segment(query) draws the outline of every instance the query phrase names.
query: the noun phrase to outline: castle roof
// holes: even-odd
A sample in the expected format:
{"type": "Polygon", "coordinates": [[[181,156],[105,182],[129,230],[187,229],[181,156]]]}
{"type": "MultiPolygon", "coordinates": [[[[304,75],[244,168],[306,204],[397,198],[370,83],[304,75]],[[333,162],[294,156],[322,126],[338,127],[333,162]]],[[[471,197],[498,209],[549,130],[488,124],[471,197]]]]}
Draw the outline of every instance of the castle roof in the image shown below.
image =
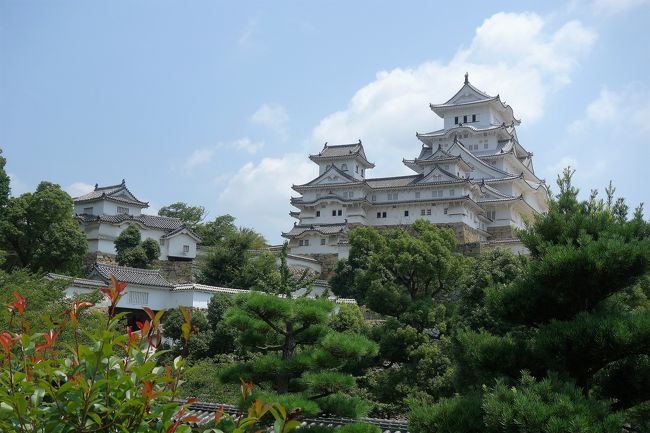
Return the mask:
{"type": "Polygon", "coordinates": [[[94,264],[91,274],[96,274],[107,282],[109,281],[112,275],[119,281],[127,283],[141,285],[145,286],[164,287],[172,288],[174,286],[166,280],[161,274],[159,269],[143,269],[98,263],[94,264]]]}
{"type": "MultiPolygon", "coordinates": [[[[121,214],[113,215],[91,215],[81,214],[75,216],[85,223],[102,222],[117,225],[127,222],[132,222],[137,223],[145,227],[159,230],[168,231],[167,236],[171,236],[173,232],[179,231],[187,227],[183,221],[177,218],[153,215],[148,215],[144,214],[138,215],[121,214]]],[[[188,229],[187,229],[193,236],[199,238],[188,229]]]]}
{"type": "Polygon", "coordinates": [[[107,200],[137,206],[135,207],[145,208],[149,207],[148,203],[137,199],[126,186],[125,179],[120,184],[100,187],[96,183],[94,190],[84,195],[72,199],[76,203],[84,203],[102,200],[107,200]]]}
{"type": "Polygon", "coordinates": [[[361,141],[360,140],[356,143],[337,145],[329,145],[325,143],[322,151],[318,154],[309,156],[310,159],[315,162],[342,159],[348,159],[351,157],[356,157],[368,168],[373,168],[374,164],[368,161],[361,141]]]}

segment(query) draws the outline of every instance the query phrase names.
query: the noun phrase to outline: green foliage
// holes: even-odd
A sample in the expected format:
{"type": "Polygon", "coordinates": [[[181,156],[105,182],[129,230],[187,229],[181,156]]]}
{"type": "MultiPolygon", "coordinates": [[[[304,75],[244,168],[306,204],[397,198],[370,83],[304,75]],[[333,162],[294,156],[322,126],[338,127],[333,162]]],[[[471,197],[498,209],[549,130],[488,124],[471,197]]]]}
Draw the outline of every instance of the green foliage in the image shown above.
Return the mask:
{"type": "Polygon", "coordinates": [[[432,406],[429,401],[420,401],[413,404],[409,413],[409,431],[415,433],[429,433],[434,432],[457,433],[465,433],[486,432],[482,417],[483,413],[481,396],[477,394],[468,394],[461,396],[454,396],[453,398],[445,399],[432,406]]]}
{"type": "Polygon", "coordinates": [[[257,254],[250,250],[264,248],[265,243],[261,235],[250,229],[240,229],[242,230],[227,233],[222,241],[210,249],[205,258],[200,264],[200,274],[198,279],[201,283],[242,289],[250,289],[275,271],[275,258],[271,253],[265,252],[257,254]]]}
{"type": "MultiPolygon", "coordinates": [[[[27,268],[35,272],[59,272],[73,275],[81,272],[81,260],[86,251],[87,243],[84,235],[72,215],[73,202],[69,195],[62,190],[58,185],[47,182],[41,182],[34,193],[28,193],[9,198],[0,221],[0,248],[7,252],[5,266],[10,269],[17,267],[27,268]]],[[[2,188],[2,176],[0,171],[0,188],[2,188]]]]}
{"type": "Polygon", "coordinates": [[[351,246],[349,260],[338,265],[337,272],[331,283],[333,291],[339,295],[352,296],[365,303],[368,308],[387,317],[383,324],[372,329],[371,335],[379,345],[379,354],[375,371],[368,377],[368,389],[381,407],[379,411],[390,416],[406,411],[406,399],[412,394],[421,392],[435,396],[448,395],[452,388],[453,366],[449,356],[449,339],[445,334],[447,329],[448,311],[440,301],[446,298],[457,284],[469,261],[453,251],[456,239],[452,230],[439,228],[425,220],[417,220],[410,229],[400,228],[380,231],[369,226],[351,230],[349,237],[351,246]]]}
{"type": "MultiPolygon", "coordinates": [[[[560,195],[549,201],[549,214],[538,217],[519,235],[531,252],[531,261],[520,263],[502,254],[494,257],[505,272],[497,271],[481,257],[471,271],[477,279],[466,284],[461,299],[460,313],[470,313],[457,323],[469,325],[455,336],[454,361],[456,390],[462,393],[456,400],[439,402],[432,410],[437,415],[429,420],[429,429],[440,427],[434,423],[451,413],[455,404],[478,392],[482,411],[471,423],[483,423],[487,432],[541,431],[548,432],[620,432],[625,418],[634,421],[638,410],[649,400],[650,370],[650,311],[647,294],[647,281],[650,268],[650,224],[644,221],[639,206],[632,219],[627,219],[627,207],[622,199],[614,199],[611,184],[607,191],[607,201],[598,200],[595,191],[587,201],[578,202],[578,191],[571,184],[572,170],[567,170],[558,180],[560,195]],[[491,389],[483,385],[497,383],[491,389]]],[[[468,431],[462,428],[450,426],[447,431],[468,431]]]]}
{"type": "Polygon", "coordinates": [[[381,429],[377,426],[365,423],[351,423],[340,427],[335,430],[336,433],[381,433],[381,429]]]}
{"type": "Polygon", "coordinates": [[[205,217],[206,212],[204,207],[200,206],[190,206],[183,202],[178,202],[165,206],[164,206],[158,211],[158,215],[163,216],[177,218],[181,220],[191,228],[193,228],[202,221],[205,217]]]}
{"type": "Polygon", "coordinates": [[[0,149],[0,217],[1,219],[7,207],[9,201],[10,187],[10,179],[5,169],[6,163],[6,159],[2,155],[2,149],[0,149]]]}
{"type": "Polygon", "coordinates": [[[141,235],[138,226],[134,224],[130,224],[126,229],[121,232],[119,236],[115,239],[114,243],[117,254],[116,259],[119,265],[140,268],[146,268],[150,266],[152,262],[160,257],[160,248],[156,240],[149,238],[141,242],[141,235]]]}
{"type": "Polygon", "coordinates": [[[362,312],[358,305],[352,304],[340,304],[338,307],[338,313],[330,320],[330,327],[334,330],[340,332],[348,332],[357,334],[366,335],[370,332],[368,325],[367,325],[362,312]]]}
{"type": "Polygon", "coordinates": [[[180,385],[179,394],[184,397],[198,397],[200,401],[218,402],[226,404],[238,404],[241,398],[240,391],[240,384],[222,383],[219,377],[225,369],[233,366],[233,361],[225,359],[202,359],[195,362],[184,371],[183,378],[184,382],[180,385]]]}
{"type": "MultiPolygon", "coordinates": [[[[6,331],[0,332],[0,430],[23,433],[31,432],[40,433],[143,432],[189,433],[192,429],[189,424],[198,422],[198,417],[186,414],[189,404],[178,404],[177,396],[185,361],[179,356],[167,368],[156,365],[161,352],[156,350],[161,340],[159,325],[163,310],[155,314],[149,309],[145,309],[149,319],[138,323],[139,333],[127,328],[126,333],[118,331],[123,315],[114,315],[116,307],[127,285],[113,279],[111,286],[100,290],[109,300],[109,315],[103,317],[102,326],[99,330],[81,330],[79,319],[84,310],[94,305],[90,302],[74,301],[62,317],[63,321],[47,332],[30,333],[29,310],[30,301],[17,293],[8,306],[20,326],[20,331],[16,333],[6,331]],[[74,335],[70,344],[58,345],[61,332],[67,326],[74,335]]],[[[218,429],[211,429],[204,432],[249,433],[271,429],[275,433],[289,433],[301,424],[293,415],[289,415],[282,405],[252,399],[252,384],[242,383],[241,416],[234,418],[218,410],[214,416],[218,429]]],[[[187,343],[192,325],[189,314],[184,314],[183,337],[187,343]]]]}
{"type": "MultiPolygon", "coordinates": [[[[239,330],[238,342],[247,350],[255,354],[251,360],[224,372],[222,379],[226,381],[236,381],[239,377],[259,383],[269,383],[281,402],[290,407],[282,398],[287,396],[307,402],[317,411],[325,409],[343,411],[349,416],[359,416],[368,410],[367,404],[346,394],[356,388],[356,379],[349,374],[361,360],[374,356],[377,352],[376,345],[363,336],[347,332],[341,333],[332,330],[328,325],[334,310],[334,304],[324,299],[283,298],[258,292],[237,297],[236,304],[225,313],[225,323],[239,330]],[[345,398],[347,403],[339,404],[345,398]]],[[[298,406],[304,411],[306,407],[298,406]]]]}
{"type": "Polygon", "coordinates": [[[236,219],[232,216],[227,214],[215,218],[214,220],[194,226],[194,230],[201,239],[202,246],[217,246],[229,235],[237,232],[237,228],[234,223],[236,219]]]}
{"type": "Polygon", "coordinates": [[[510,432],[605,433],[618,433],[622,432],[623,416],[619,413],[612,413],[606,401],[599,401],[585,397],[580,389],[572,384],[553,376],[538,382],[528,374],[524,374],[516,387],[510,387],[500,381],[484,396],[482,406],[484,414],[483,418],[486,428],[482,431],[493,432],[510,432]]]}

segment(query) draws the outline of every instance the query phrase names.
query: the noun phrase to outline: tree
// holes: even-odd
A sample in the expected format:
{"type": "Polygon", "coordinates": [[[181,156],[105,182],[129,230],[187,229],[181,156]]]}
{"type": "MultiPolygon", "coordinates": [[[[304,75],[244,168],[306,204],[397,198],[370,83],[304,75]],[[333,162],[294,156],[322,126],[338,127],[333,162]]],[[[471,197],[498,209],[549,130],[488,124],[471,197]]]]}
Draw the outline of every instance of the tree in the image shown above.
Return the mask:
{"type": "Polygon", "coordinates": [[[237,232],[237,228],[234,223],[235,218],[227,213],[226,215],[218,216],[212,221],[196,225],[194,229],[196,233],[201,239],[201,244],[205,246],[217,246],[229,235],[237,232]]]}
{"type": "MultiPolygon", "coordinates": [[[[480,398],[479,422],[491,427],[488,431],[522,431],[622,431],[624,418],[647,408],[650,400],[650,309],[643,291],[650,266],[650,224],[643,220],[640,206],[631,220],[627,218],[627,206],[622,199],[613,199],[614,188],[609,187],[606,201],[597,199],[595,191],[586,201],[578,201],[578,191],[571,183],[573,171],[568,169],[558,178],[559,194],[549,202],[549,214],[537,217],[519,236],[531,252],[531,259],[521,275],[505,286],[491,286],[485,290],[485,303],[492,316],[504,325],[488,330],[459,331],[454,355],[458,401],[480,398]]],[[[414,431],[429,431],[448,415],[449,400],[437,404],[436,414],[414,431]]],[[[425,419],[422,414],[430,404],[415,405],[412,417],[418,423],[425,419]]]]}
{"type": "Polygon", "coordinates": [[[205,218],[206,212],[205,208],[201,206],[190,206],[183,202],[177,202],[163,207],[159,210],[158,215],[163,216],[177,218],[181,220],[191,228],[193,228],[199,224],[205,218]]]}
{"type": "Polygon", "coordinates": [[[153,261],[159,258],[160,254],[160,248],[157,242],[150,238],[141,241],[141,235],[138,226],[134,224],[130,224],[115,240],[114,243],[117,254],[116,259],[119,265],[140,268],[146,268],[150,266],[153,261]]]}
{"type": "Polygon", "coordinates": [[[8,200],[6,210],[0,221],[0,245],[7,253],[6,268],[24,267],[36,272],[57,272],[75,274],[81,271],[82,259],[87,247],[87,240],[72,215],[73,201],[58,185],[47,182],[41,182],[34,193],[26,193],[8,200]]]}
{"type": "Polygon", "coordinates": [[[442,301],[456,284],[466,265],[467,260],[454,252],[455,238],[453,231],[440,228],[424,220],[417,220],[410,229],[402,228],[379,231],[369,226],[351,230],[349,237],[351,247],[348,261],[339,264],[336,275],[331,281],[333,292],[341,296],[353,296],[372,310],[386,317],[383,324],[372,329],[372,337],[379,345],[377,368],[370,373],[368,387],[379,404],[379,412],[389,415],[403,412],[407,405],[407,398],[415,393],[423,393],[437,397],[451,393],[452,363],[448,355],[450,342],[446,334],[448,313],[442,301]]]}
{"type": "Polygon", "coordinates": [[[256,355],[248,362],[243,363],[224,372],[223,379],[227,381],[238,381],[240,377],[260,384],[269,383],[272,390],[278,394],[278,400],[287,406],[298,407],[307,412],[325,412],[357,417],[370,409],[365,401],[349,394],[356,386],[356,380],[350,373],[359,362],[376,354],[377,345],[361,335],[333,331],[328,325],[334,310],[334,303],[323,299],[292,298],[260,293],[252,293],[237,297],[236,305],[226,312],[226,323],[239,331],[238,342],[256,355]]]}
{"type": "Polygon", "coordinates": [[[9,200],[10,188],[10,179],[8,175],[5,170],[6,160],[2,155],[2,149],[0,149],[0,217],[1,219],[8,205],[9,200]]]}
{"type": "Polygon", "coordinates": [[[263,238],[253,230],[244,228],[235,232],[228,233],[223,241],[209,250],[205,258],[200,264],[200,273],[198,278],[201,283],[242,289],[249,289],[275,270],[275,256],[269,252],[257,253],[251,250],[264,248],[265,244],[263,238]]]}

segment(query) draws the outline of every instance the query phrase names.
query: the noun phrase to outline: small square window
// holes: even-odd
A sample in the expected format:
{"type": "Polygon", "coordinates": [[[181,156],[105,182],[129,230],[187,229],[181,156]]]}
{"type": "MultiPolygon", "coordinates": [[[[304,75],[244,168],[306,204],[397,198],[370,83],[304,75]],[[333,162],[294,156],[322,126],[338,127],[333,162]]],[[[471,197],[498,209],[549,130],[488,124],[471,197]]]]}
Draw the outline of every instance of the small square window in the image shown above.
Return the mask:
{"type": "Polygon", "coordinates": [[[128,208],[119,206],[117,206],[117,213],[120,214],[128,214],[128,208]]]}
{"type": "Polygon", "coordinates": [[[87,215],[92,215],[93,213],[93,207],[87,207],[83,209],[83,213],[87,215]]]}
{"type": "Polygon", "coordinates": [[[472,116],[472,122],[476,122],[477,120],[477,116],[478,115],[474,114],[472,116]]]}
{"type": "Polygon", "coordinates": [[[386,212],[382,212],[382,218],[386,218],[387,214],[386,212]]]}
{"type": "Polygon", "coordinates": [[[381,212],[377,212],[377,218],[381,218],[381,212]]]}
{"type": "Polygon", "coordinates": [[[450,197],[456,196],[455,195],[455,189],[450,189],[449,192],[450,197]]]}
{"type": "Polygon", "coordinates": [[[407,210],[404,211],[404,216],[407,217],[409,216],[409,211],[407,210]]]}
{"type": "Polygon", "coordinates": [[[309,246],[309,239],[305,239],[304,242],[304,246],[309,246]]]}
{"type": "Polygon", "coordinates": [[[332,210],[332,216],[336,216],[336,210],[332,210]]]}
{"type": "Polygon", "coordinates": [[[421,216],[425,216],[426,212],[425,209],[421,209],[421,216]]]}
{"type": "Polygon", "coordinates": [[[185,253],[189,253],[190,248],[189,245],[183,245],[183,252],[185,253]]]}
{"type": "Polygon", "coordinates": [[[320,217],[320,210],[317,210],[316,213],[316,217],[320,217]]]}
{"type": "Polygon", "coordinates": [[[325,245],[326,241],[326,239],[322,238],[321,237],[320,244],[321,245],[325,245]]]}
{"type": "Polygon", "coordinates": [[[431,209],[427,209],[427,212],[426,212],[429,217],[431,214],[431,209]]]}
{"type": "Polygon", "coordinates": [[[455,124],[457,125],[459,122],[459,118],[457,115],[455,118],[455,124]]]}
{"type": "Polygon", "coordinates": [[[444,208],[444,213],[445,215],[448,214],[448,208],[444,208]]]}
{"type": "Polygon", "coordinates": [[[467,115],[464,115],[463,118],[463,123],[467,123],[467,115]]]}
{"type": "Polygon", "coordinates": [[[372,202],[376,201],[376,196],[374,193],[371,197],[371,201],[374,201],[372,202]]]}
{"type": "Polygon", "coordinates": [[[338,216],[342,216],[342,210],[338,210],[337,213],[338,216]]]}

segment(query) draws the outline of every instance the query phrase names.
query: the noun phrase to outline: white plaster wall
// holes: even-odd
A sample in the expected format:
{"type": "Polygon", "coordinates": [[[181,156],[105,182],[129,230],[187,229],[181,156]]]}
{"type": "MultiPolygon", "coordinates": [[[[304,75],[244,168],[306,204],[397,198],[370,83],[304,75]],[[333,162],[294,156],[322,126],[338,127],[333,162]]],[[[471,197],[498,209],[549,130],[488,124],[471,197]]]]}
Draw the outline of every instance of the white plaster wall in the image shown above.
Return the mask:
{"type": "Polygon", "coordinates": [[[166,240],[167,254],[172,257],[179,257],[192,259],[196,257],[196,242],[193,238],[186,234],[182,233],[172,237],[166,240]],[[189,246],[189,252],[185,253],[183,250],[185,244],[189,246]]]}

